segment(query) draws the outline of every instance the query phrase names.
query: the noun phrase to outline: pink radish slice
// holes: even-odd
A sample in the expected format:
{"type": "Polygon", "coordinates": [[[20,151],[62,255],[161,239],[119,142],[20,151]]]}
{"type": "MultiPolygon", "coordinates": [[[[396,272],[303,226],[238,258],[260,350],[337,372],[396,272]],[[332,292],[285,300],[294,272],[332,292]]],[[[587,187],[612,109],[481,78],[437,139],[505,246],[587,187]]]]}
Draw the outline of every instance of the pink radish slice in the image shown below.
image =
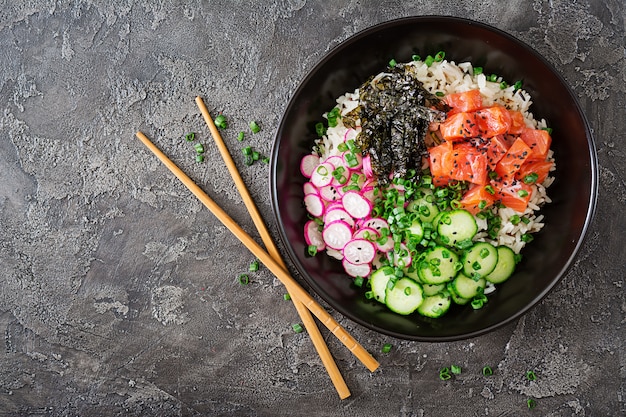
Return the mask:
{"type": "Polygon", "coordinates": [[[358,134],[358,133],[355,129],[349,128],[344,135],[344,142],[349,142],[347,141],[355,139],[358,134]]]}
{"type": "Polygon", "coordinates": [[[307,178],[310,178],[313,172],[320,162],[319,156],[314,154],[308,154],[303,157],[301,161],[300,168],[301,174],[307,178]]]}
{"type": "Polygon", "coordinates": [[[355,191],[348,191],[343,195],[342,200],[343,205],[345,210],[353,217],[359,219],[364,218],[370,215],[372,208],[372,203],[359,193],[355,191]]]}
{"type": "Polygon", "coordinates": [[[394,248],[395,243],[392,237],[391,236],[387,236],[387,238],[385,242],[381,243],[377,241],[376,242],[377,249],[382,252],[386,253],[392,251],[394,248]]]}
{"type": "Polygon", "coordinates": [[[334,155],[330,156],[323,162],[331,164],[334,168],[337,168],[339,166],[343,165],[343,159],[341,156],[337,155],[334,155]]]}
{"type": "Polygon", "coordinates": [[[334,185],[329,185],[322,187],[319,191],[320,195],[325,201],[332,202],[341,200],[343,194],[340,190],[340,188],[334,185]]]}
{"type": "Polygon", "coordinates": [[[371,159],[370,155],[365,155],[362,159],[363,171],[367,178],[373,178],[374,176],[373,171],[371,165],[371,159]]]}
{"type": "Polygon", "coordinates": [[[304,203],[307,210],[311,215],[315,217],[319,217],[323,215],[325,208],[324,203],[320,195],[316,194],[307,194],[304,198],[304,203]]]}
{"type": "Polygon", "coordinates": [[[387,255],[380,252],[377,252],[377,253],[374,259],[371,264],[373,268],[378,269],[382,268],[383,266],[383,260],[386,256],[387,255]]]}
{"type": "Polygon", "coordinates": [[[304,234],[307,245],[312,245],[317,247],[317,251],[319,252],[325,249],[326,245],[324,241],[318,224],[314,220],[309,220],[305,225],[304,230],[304,234]]]}
{"type": "Polygon", "coordinates": [[[352,277],[367,277],[371,272],[371,266],[368,264],[353,264],[347,261],[344,257],[342,264],[346,273],[352,277]]]}
{"type": "Polygon", "coordinates": [[[377,195],[375,187],[368,186],[361,189],[361,192],[364,198],[373,203],[376,199],[377,195]]]}
{"type": "Polygon", "coordinates": [[[361,228],[354,233],[353,236],[354,239],[359,239],[374,240],[378,238],[379,237],[379,233],[374,229],[373,228],[365,227],[366,228],[361,228]]]}
{"type": "Polygon", "coordinates": [[[323,239],[327,246],[336,250],[342,250],[346,244],[352,239],[352,229],[348,223],[342,220],[337,220],[330,223],[326,224],[322,232],[323,239]]]}
{"type": "Polygon", "coordinates": [[[321,163],[316,167],[311,176],[310,181],[313,185],[319,188],[323,187],[330,184],[334,180],[332,173],[334,169],[333,165],[329,163],[321,163]]]}
{"type": "MultiPolygon", "coordinates": [[[[411,265],[412,259],[409,253],[405,244],[400,242],[400,252],[407,254],[403,256],[399,256],[398,252],[393,252],[393,265],[401,267],[406,267],[411,265]]],[[[392,252],[387,252],[387,255],[390,259],[392,252]]]]}
{"type": "Polygon", "coordinates": [[[338,260],[343,260],[343,256],[342,252],[337,250],[333,249],[327,247],[326,250],[327,255],[338,260]]]}
{"type": "Polygon", "coordinates": [[[369,227],[375,230],[380,234],[381,230],[384,229],[388,229],[389,225],[387,221],[382,218],[378,217],[374,217],[372,218],[366,219],[365,218],[363,222],[359,222],[358,225],[361,228],[369,227]]]}
{"type": "Polygon", "coordinates": [[[337,220],[341,220],[349,224],[352,229],[356,225],[354,220],[346,211],[339,207],[336,207],[331,209],[327,209],[324,215],[323,219],[325,224],[329,224],[337,220]]]}
{"type": "Polygon", "coordinates": [[[319,192],[318,188],[313,185],[313,184],[309,182],[305,182],[303,186],[303,191],[305,195],[310,194],[315,194],[319,192]]]}
{"type": "Polygon", "coordinates": [[[353,239],[347,242],[343,248],[343,252],[344,258],[351,263],[358,265],[360,264],[369,263],[373,260],[376,254],[376,246],[371,242],[364,239],[353,239]]]}

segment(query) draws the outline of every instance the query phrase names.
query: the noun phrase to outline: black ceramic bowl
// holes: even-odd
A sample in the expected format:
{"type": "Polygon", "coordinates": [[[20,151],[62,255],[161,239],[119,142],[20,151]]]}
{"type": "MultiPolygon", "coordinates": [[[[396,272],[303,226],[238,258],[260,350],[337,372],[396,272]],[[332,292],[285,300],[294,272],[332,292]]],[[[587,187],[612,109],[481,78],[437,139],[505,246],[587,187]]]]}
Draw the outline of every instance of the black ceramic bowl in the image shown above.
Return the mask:
{"type": "Polygon", "coordinates": [[[519,317],[545,297],[564,275],[576,256],[593,215],[596,200],[598,175],[595,149],[589,126],[572,92],[551,65],[530,47],[506,33],[492,27],[464,19],[445,17],[412,17],[387,22],[362,31],[343,42],[324,57],[302,82],[290,101],[278,129],[273,149],[270,183],[274,210],[287,251],[297,270],[313,289],[333,308],[363,326],[394,337],[424,341],[451,341],[480,335],[506,324],[519,317]],[[523,251],[524,256],[514,275],[490,295],[488,303],[481,310],[474,310],[469,306],[455,306],[441,319],[428,319],[418,315],[402,316],[390,312],[384,305],[364,298],[363,290],[355,287],[338,262],[323,254],[313,257],[307,257],[303,229],[307,216],[302,204],[304,179],[299,170],[300,157],[310,152],[316,136],[314,125],[321,120],[321,115],[333,107],[337,97],[356,88],[370,76],[384,70],[391,58],[399,62],[408,62],[413,54],[433,55],[440,50],[445,51],[447,59],[458,63],[468,61],[483,68],[487,74],[495,73],[512,82],[520,80],[533,99],[531,110],[536,118],[545,118],[553,129],[553,148],[557,164],[556,179],[548,191],[553,201],[542,209],[546,226],[523,251]]]}

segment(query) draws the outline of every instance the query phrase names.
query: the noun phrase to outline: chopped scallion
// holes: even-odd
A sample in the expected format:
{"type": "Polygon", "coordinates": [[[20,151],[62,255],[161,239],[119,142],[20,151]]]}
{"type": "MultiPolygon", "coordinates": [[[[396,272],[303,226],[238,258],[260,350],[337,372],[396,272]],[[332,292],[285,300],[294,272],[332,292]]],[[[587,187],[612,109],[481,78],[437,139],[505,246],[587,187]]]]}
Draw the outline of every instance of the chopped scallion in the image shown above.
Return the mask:
{"type": "Polygon", "coordinates": [[[214,123],[218,128],[225,129],[227,128],[227,121],[225,117],[221,114],[220,114],[215,118],[214,123]]]}
{"type": "Polygon", "coordinates": [[[301,324],[297,323],[292,325],[292,328],[295,333],[301,333],[303,330],[303,328],[301,324]]]}
{"type": "Polygon", "coordinates": [[[381,348],[382,353],[388,353],[390,352],[392,348],[392,344],[388,343],[387,343],[383,345],[382,350],[381,348]]]}
{"type": "Polygon", "coordinates": [[[252,132],[253,133],[257,133],[261,130],[260,127],[256,121],[251,121],[249,124],[250,129],[252,132]]]}
{"type": "Polygon", "coordinates": [[[390,65],[388,66],[392,68],[394,67],[398,64],[397,63],[395,59],[391,59],[388,64],[390,65]]]}
{"type": "Polygon", "coordinates": [[[291,299],[291,298],[290,294],[286,293],[283,295],[283,299],[286,301],[290,301],[291,299]]]}
{"type": "Polygon", "coordinates": [[[195,134],[194,132],[190,132],[185,135],[185,140],[190,142],[195,140],[195,134]]]}
{"type": "Polygon", "coordinates": [[[493,371],[491,367],[488,366],[484,366],[482,370],[483,375],[488,376],[489,376],[493,375],[493,371]]]}
{"type": "Polygon", "coordinates": [[[249,271],[254,272],[258,271],[259,269],[259,262],[258,260],[254,260],[250,265],[249,267],[249,271]]]}
{"type": "Polygon", "coordinates": [[[243,285],[247,285],[249,282],[249,276],[246,274],[240,274],[238,277],[239,283],[243,285]]]}
{"type": "Polygon", "coordinates": [[[245,137],[245,133],[242,131],[240,131],[237,138],[239,142],[240,141],[243,141],[245,137]]]}

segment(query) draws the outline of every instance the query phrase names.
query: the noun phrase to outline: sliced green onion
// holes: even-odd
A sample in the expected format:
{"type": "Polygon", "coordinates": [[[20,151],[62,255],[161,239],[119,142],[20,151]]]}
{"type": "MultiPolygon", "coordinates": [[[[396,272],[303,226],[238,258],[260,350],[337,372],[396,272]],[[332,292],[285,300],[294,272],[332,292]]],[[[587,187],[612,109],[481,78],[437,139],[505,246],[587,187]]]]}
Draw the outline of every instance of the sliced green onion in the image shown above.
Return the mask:
{"type": "Polygon", "coordinates": [[[428,66],[426,67],[430,67],[435,61],[434,57],[433,57],[430,55],[428,55],[424,61],[424,63],[428,66]]]}
{"type": "Polygon", "coordinates": [[[242,151],[244,155],[252,155],[253,151],[251,147],[249,146],[242,148],[242,151]]]}
{"type": "Polygon", "coordinates": [[[450,369],[451,373],[456,375],[461,374],[462,370],[462,368],[460,366],[456,365],[451,365],[450,369]]]}
{"type": "Polygon", "coordinates": [[[414,55],[413,54],[411,58],[412,60],[413,61],[421,61],[421,57],[419,55],[415,54],[414,55]]]}
{"type": "Polygon", "coordinates": [[[326,132],[326,128],[324,124],[322,122],[318,122],[315,126],[316,132],[319,137],[320,137],[324,136],[326,132]]]}
{"type": "Polygon", "coordinates": [[[544,128],[541,130],[545,130],[550,134],[552,134],[553,130],[552,128],[548,127],[544,128]]]}
{"type": "Polygon", "coordinates": [[[534,409],[536,406],[536,401],[533,399],[531,398],[527,400],[527,405],[528,409],[534,409]]]}
{"type": "Polygon", "coordinates": [[[197,154],[195,158],[196,162],[201,163],[204,161],[204,155],[200,154],[197,154]]]}
{"type": "Polygon", "coordinates": [[[444,51],[440,51],[435,55],[434,60],[436,62],[442,62],[445,57],[445,53],[444,51]]]}
{"type": "Polygon", "coordinates": [[[185,135],[185,140],[190,142],[194,140],[195,138],[195,134],[194,132],[190,132],[185,135]]]}
{"type": "Polygon", "coordinates": [[[258,260],[254,260],[250,265],[249,267],[249,271],[254,272],[258,271],[259,269],[259,262],[258,260]]]}
{"type": "Polygon", "coordinates": [[[303,330],[303,328],[301,324],[297,323],[292,325],[292,328],[295,333],[301,333],[303,330]]]}
{"type": "Polygon", "coordinates": [[[519,197],[524,198],[528,196],[529,195],[528,191],[524,190],[525,189],[520,189],[522,190],[519,190],[517,194],[518,194],[519,197]]]}
{"type": "Polygon", "coordinates": [[[439,378],[442,380],[449,380],[451,377],[449,368],[445,367],[441,369],[439,373],[439,378]]]}
{"type": "Polygon", "coordinates": [[[505,89],[508,87],[508,83],[506,81],[502,81],[500,84],[500,89],[504,90],[505,89]]]}
{"type": "Polygon", "coordinates": [[[307,248],[307,254],[310,256],[314,256],[317,254],[318,250],[317,251],[317,246],[313,245],[309,245],[307,248]]]}
{"type": "Polygon", "coordinates": [[[270,160],[270,158],[266,156],[265,155],[262,159],[261,157],[261,161],[266,164],[269,164],[270,160]]]}
{"type": "Polygon", "coordinates": [[[522,88],[522,84],[523,85],[521,80],[519,80],[514,83],[514,91],[516,91],[522,88]]]}
{"type": "Polygon", "coordinates": [[[356,286],[360,288],[362,287],[364,282],[364,278],[361,276],[356,276],[353,281],[355,285],[356,286]]]}
{"type": "Polygon", "coordinates": [[[488,185],[486,186],[485,187],[485,192],[486,190],[489,194],[494,195],[495,195],[495,190],[492,185],[488,185]]]}
{"type": "Polygon", "coordinates": [[[510,216],[509,221],[512,223],[510,224],[516,225],[520,223],[521,219],[519,215],[517,214],[510,216]]]}
{"type": "Polygon", "coordinates": [[[526,372],[526,378],[530,381],[535,381],[537,378],[535,372],[531,370],[530,370],[526,372]]]}
{"type": "Polygon", "coordinates": [[[538,178],[539,177],[537,173],[533,172],[532,172],[523,177],[523,181],[524,183],[529,185],[532,184],[536,183],[536,182],[538,178]]]}
{"type": "Polygon", "coordinates": [[[240,274],[238,277],[239,283],[243,285],[247,285],[249,282],[249,276],[246,274],[240,274]]]}
{"type": "Polygon", "coordinates": [[[237,138],[239,142],[240,141],[243,141],[245,136],[245,133],[242,131],[240,131],[237,138]]]}
{"type": "Polygon", "coordinates": [[[291,299],[291,298],[290,294],[286,293],[283,295],[283,299],[286,301],[290,301],[291,299]]]}
{"type": "Polygon", "coordinates": [[[257,133],[261,130],[257,122],[256,121],[252,121],[249,123],[249,127],[252,132],[256,134],[257,133]]]}
{"type": "Polygon", "coordinates": [[[200,143],[198,143],[194,145],[194,147],[197,153],[200,154],[204,153],[204,146],[200,143]]]}
{"type": "Polygon", "coordinates": [[[221,114],[220,114],[215,118],[214,123],[218,128],[225,129],[227,128],[227,121],[225,117],[221,114]]]}
{"type": "Polygon", "coordinates": [[[438,91],[434,94],[438,97],[442,97],[445,96],[445,93],[441,91],[438,91]]]}
{"type": "Polygon", "coordinates": [[[484,366],[482,370],[483,375],[488,376],[489,376],[493,375],[493,371],[491,367],[488,366],[484,366]]]}
{"type": "Polygon", "coordinates": [[[493,82],[497,82],[498,76],[495,74],[491,74],[488,78],[489,81],[493,82]]]}
{"type": "Polygon", "coordinates": [[[481,67],[474,67],[473,69],[473,73],[474,75],[478,75],[483,73],[483,68],[481,67]]]}
{"type": "Polygon", "coordinates": [[[392,68],[394,67],[398,64],[397,63],[395,59],[391,59],[388,64],[390,65],[388,66],[392,68]]]}
{"type": "Polygon", "coordinates": [[[388,343],[387,343],[383,345],[382,350],[381,348],[382,353],[388,353],[390,352],[392,348],[392,344],[388,343]]]}

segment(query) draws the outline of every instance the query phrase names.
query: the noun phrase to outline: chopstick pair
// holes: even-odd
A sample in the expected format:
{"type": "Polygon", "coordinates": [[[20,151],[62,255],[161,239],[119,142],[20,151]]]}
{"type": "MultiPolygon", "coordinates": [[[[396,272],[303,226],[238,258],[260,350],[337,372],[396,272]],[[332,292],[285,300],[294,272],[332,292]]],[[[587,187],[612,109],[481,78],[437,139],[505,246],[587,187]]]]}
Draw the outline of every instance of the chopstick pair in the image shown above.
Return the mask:
{"type": "Polygon", "coordinates": [[[175,164],[148,139],[146,135],[139,131],[136,135],[144,144],[241,242],[285,285],[321,359],[341,399],[345,399],[350,396],[350,392],[338,369],[318,328],[310,313],[314,314],[372,373],[378,368],[379,364],[353,337],[290,276],[284,263],[232,159],[202,99],[197,96],[196,101],[234,181],[267,249],[267,252],[259,245],[220,207],[175,164]]]}

